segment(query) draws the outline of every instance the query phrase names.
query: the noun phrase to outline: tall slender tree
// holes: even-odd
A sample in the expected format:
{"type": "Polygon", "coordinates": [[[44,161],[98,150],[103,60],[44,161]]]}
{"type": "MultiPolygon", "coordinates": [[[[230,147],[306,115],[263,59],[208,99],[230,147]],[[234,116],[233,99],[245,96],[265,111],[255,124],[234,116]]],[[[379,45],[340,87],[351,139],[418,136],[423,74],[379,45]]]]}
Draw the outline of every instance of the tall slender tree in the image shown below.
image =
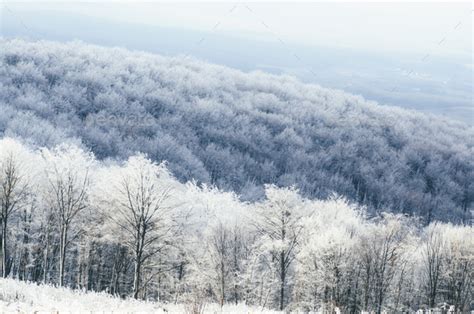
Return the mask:
{"type": "Polygon", "coordinates": [[[20,208],[21,202],[25,200],[27,193],[26,193],[28,185],[25,177],[21,170],[21,166],[17,158],[10,151],[0,162],[0,203],[1,241],[2,258],[1,262],[2,270],[2,277],[7,277],[8,273],[8,226],[9,219],[12,214],[20,208]]]}
{"type": "Polygon", "coordinates": [[[297,190],[293,188],[277,188],[274,186],[267,186],[266,191],[267,200],[257,207],[258,216],[255,224],[258,234],[263,238],[264,244],[269,246],[272,260],[275,261],[279,279],[278,306],[281,311],[286,307],[286,300],[288,276],[290,268],[295,259],[303,229],[302,218],[302,214],[304,205],[303,201],[299,196],[297,190]]]}
{"type": "Polygon", "coordinates": [[[58,280],[59,286],[64,286],[65,264],[68,246],[71,240],[69,236],[72,227],[78,216],[88,206],[88,196],[90,184],[90,178],[89,173],[93,163],[93,156],[73,146],[61,146],[53,151],[43,150],[43,157],[46,162],[46,167],[45,172],[47,180],[46,191],[46,197],[50,206],[59,228],[59,275],[58,280]]]}
{"type": "Polygon", "coordinates": [[[177,225],[174,220],[175,216],[170,202],[171,190],[170,180],[171,176],[163,165],[157,165],[142,155],[135,157],[131,157],[123,168],[110,174],[119,182],[112,187],[111,192],[107,195],[109,199],[102,202],[108,205],[105,213],[119,228],[124,235],[125,243],[133,253],[134,263],[133,288],[133,297],[138,298],[143,287],[142,276],[144,266],[147,261],[158,254],[163,253],[165,248],[172,245],[173,236],[176,232],[177,225]]]}

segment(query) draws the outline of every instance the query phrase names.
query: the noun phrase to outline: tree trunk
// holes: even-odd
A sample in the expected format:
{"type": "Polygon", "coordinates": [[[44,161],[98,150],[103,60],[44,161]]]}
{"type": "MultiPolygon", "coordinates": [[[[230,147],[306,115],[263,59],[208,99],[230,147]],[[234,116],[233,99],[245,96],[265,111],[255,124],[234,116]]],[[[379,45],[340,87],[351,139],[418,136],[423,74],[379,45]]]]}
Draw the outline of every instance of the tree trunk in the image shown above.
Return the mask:
{"type": "Polygon", "coordinates": [[[47,229],[46,237],[45,235],[46,244],[44,253],[43,278],[43,283],[44,285],[47,281],[47,276],[49,265],[48,261],[49,253],[49,226],[47,229]]]}
{"type": "Polygon", "coordinates": [[[136,257],[134,275],[133,297],[138,300],[139,289],[140,291],[141,277],[142,259],[143,249],[143,245],[145,236],[144,231],[142,234],[139,229],[137,236],[136,253],[136,257]]]}
{"type": "Polygon", "coordinates": [[[59,286],[63,287],[64,283],[64,273],[66,252],[67,238],[68,225],[64,223],[61,227],[60,251],[60,255],[59,276],[59,286]]]}
{"type": "Polygon", "coordinates": [[[141,267],[141,260],[140,262],[141,257],[137,256],[137,259],[135,263],[134,276],[133,294],[133,298],[138,299],[139,290],[140,285],[141,267]]]}
{"type": "Polygon", "coordinates": [[[6,278],[8,274],[7,259],[7,220],[5,216],[2,221],[2,278],[6,278]]]}
{"type": "Polygon", "coordinates": [[[223,307],[225,300],[225,272],[224,255],[222,256],[221,257],[220,269],[221,273],[221,293],[220,304],[221,308],[223,307]]]}
{"type": "Polygon", "coordinates": [[[286,253],[282,252],[280,254],[280,282],[281,280],[280,287],[280,307],[279,305],[280,311],[283,311],[284,307],[285,285],[286,283],[285,258],[285,254],[286,253]]]}
{"type": "Polygon", "coordinates": [[[133,295],[134,299],[138,299],[138,295],[140,290],[141,278],[141,271],[143,260],[143,253],[146,235],[147,230],[145,225],[144,218],[140,217],[140,222],[137,229],[137,239],[135,251],[136,257],[135,265],[133,295]]]}

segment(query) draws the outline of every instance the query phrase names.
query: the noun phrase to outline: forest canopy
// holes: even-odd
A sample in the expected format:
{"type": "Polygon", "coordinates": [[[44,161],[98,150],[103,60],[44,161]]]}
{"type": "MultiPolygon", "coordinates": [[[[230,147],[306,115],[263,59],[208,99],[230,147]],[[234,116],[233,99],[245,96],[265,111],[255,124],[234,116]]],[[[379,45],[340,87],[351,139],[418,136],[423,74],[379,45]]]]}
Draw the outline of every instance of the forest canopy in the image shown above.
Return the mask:
{"type": "Polygon", "coordinates": [[[167,57],[117,48],[104,48],[77,42],[64,44],[42,41],[0,40],[0,136],[19,138],[36,147],[54,147],[65,142],[73,143],[92,151],[99,160],[114,159],[123,160],[139,152],[158,162],[166,161],[167,168],[180,181],[194,180],[238,193],[245,200],[263,199],[265,183],[285,187],[295,185],[304,197],[325,199],[336,193],[364,206],[373,214],[387,210],[397,213],[421,216],[426,223],[436,220],[466,222],[470,219],[474,197],[474,129],[468,125],[434,116],[377,104],[343,92],[302,83],[291,77],[270,75],[260,72],[247,73],[185,57],[167,57]]]}

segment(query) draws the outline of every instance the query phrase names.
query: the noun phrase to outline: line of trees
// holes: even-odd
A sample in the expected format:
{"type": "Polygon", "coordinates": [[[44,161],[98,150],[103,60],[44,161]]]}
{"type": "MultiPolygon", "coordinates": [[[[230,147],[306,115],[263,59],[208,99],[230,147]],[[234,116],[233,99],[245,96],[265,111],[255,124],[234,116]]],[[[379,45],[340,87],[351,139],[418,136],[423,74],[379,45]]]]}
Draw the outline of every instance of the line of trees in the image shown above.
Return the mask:
{"type": "Polygon", "coordinates": [[[474,231],[471,226],[434,223],[424,227],[414,217],[385,213],[369,218],[364,210],[336,197],[326,200],[310,200],[301,196],[297,189],[266,186],[266,199],[253,203],[241,202],[235,194],[193,182],[181,183],[175,179],[164,164],[156,164],[143,155],[135,155],[122,163],[111,161],[97,161],[92,154],[70,144],[63,144],[52,149],[33,150],[13,139],[0,139],[0,176],[2,276],[75,288],[107,292],[119,296],[186,304],[190,311],[198,312],[208,303],[243,303],[281,310],[318,310],[357,313],[363,310],[396,312],[439,307],[444,303],[458,311],[473,311],[474,231]]]}

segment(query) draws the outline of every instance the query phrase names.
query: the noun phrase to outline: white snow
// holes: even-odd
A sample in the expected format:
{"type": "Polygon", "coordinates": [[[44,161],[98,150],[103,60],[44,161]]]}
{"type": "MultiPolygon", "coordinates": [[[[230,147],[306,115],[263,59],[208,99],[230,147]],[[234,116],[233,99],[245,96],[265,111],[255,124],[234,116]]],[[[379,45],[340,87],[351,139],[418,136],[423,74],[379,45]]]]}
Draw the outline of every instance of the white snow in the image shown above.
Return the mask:
{"type": "MultiPolygon", "coordinates": [[[[155,302],[140,301],[132,299],[128,299],[124,300],[106,293],[87,292],[65,288],[59,288],[49,285],[39,285],[11,279],[0,279],[0,313],[42,313],[46,312],[51,313],[82,313],[86,312],[103,313],[192,313],[191,307],[183,304],[162,304],[155,302]]],[[[218,304],[205,304],[203,309],[204,313],[278,313],[278,312],[260,309],[256,307],[249,307],[244,304],[234,305],[226,305],[221,309],[218,304]]]]}

